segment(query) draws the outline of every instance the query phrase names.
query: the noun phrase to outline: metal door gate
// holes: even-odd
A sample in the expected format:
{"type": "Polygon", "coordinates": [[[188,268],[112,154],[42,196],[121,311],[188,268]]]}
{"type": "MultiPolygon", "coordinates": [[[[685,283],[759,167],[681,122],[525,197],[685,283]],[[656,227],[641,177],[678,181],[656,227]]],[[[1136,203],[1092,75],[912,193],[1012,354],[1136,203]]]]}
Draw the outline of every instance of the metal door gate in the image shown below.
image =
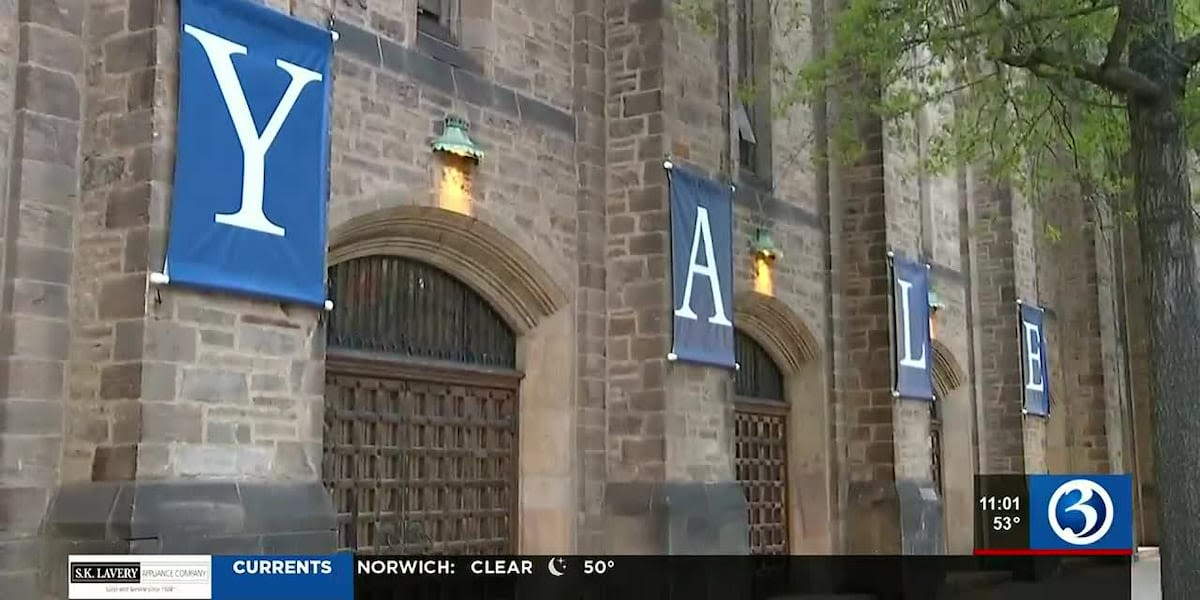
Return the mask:
{"type": "Polygon", "coordinates": [[[519,373],[515,371],[515,335],[491,308],[465,285],[431,266],[400,258],[373,256],[335,265],[329,274],[335,306],[328,325],[323,476],[337,513],[339,547],[367,553],[424,554],[512,554],[516,549],[518,414],[519,373]]]}
{"type": "Polygon", "coordinates": [[[735,347],[739,368],[735,377],[734,441],[736,478],[742,483],[748,505],[749,546],[751,554],[787,554],[789,546],[787,474],[788,406],[784,399],[783,375],[763,348],[750,338],[739,332],[735,336],[735,347]]]}

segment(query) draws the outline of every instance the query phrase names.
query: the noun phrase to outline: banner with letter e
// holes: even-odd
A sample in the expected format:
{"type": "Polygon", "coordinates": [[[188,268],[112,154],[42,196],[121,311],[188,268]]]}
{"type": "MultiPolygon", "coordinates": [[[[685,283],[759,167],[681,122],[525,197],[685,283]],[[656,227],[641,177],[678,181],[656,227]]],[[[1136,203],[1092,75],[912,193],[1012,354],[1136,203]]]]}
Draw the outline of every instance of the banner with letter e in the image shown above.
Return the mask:
{"type": "Polygon", "coordinates": [[[1019,301],[1021,364],[1023,387],[1023,406],[1026,414],[1042,416],[1048,416],[1050,412],[1050,392],[1047,362],[1047,351],[1044,333],[1044,309],[1019,301]]]}
{"type": "Polygon", "coordinates": [[[333,36],[331,32],[250,0],[182,0],[177,143],[174,185],[165,272],[170,283],[317,306],[325,305],[326,208],[329,188],[329,124],[333,36]]]}
{"type": "Polygon", "coordinates": [[[733,223],[733,197],[731,187],[668,163],[671,223],[671,252],[673,295],[673,328],[672,351],[674,359],[728,368],[736,368],[732,317],[733,287],[733,250],[732,245],[733,223]]]}
{"type": "Polygon", "coordinates": [[[930,330],[929,281],[929,268],[926,264],[911,260],[893,251],[889,256],[892,274],[893,346],[895,377],[894,395],[905,398],[923,400],[934,400],[932,343],[930,330]]]}

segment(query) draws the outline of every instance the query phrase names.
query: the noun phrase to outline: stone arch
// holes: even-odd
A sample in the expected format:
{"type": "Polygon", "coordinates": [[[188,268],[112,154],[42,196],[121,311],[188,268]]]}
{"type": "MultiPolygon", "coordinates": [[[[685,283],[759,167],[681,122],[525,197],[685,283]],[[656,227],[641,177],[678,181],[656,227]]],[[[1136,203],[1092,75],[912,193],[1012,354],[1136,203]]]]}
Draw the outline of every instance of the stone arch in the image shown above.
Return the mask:
{"type": "Polygon", "coordinates": [[[517,554],[569,554],[575,551],[574,521],[576,488],[571,468],[575,414],[572,408],[574,384],[575,334],[573,312],[566,288],[531,254],[492,225],[476,218],[430,206],[398,206],[379,210],[352,218],[331,229],[329,261],[330,266],[355,258],[377,255],[399,256],[426,263],[461,281],[485,299],[517,334],[517,368],[519,374],[517,545],[517,554]]]}
{"type": "Polygon", "coordinates": [[[487,299],[519,334],[532,330],[542,319],[551,315],[567,304],[568,296],[552,275],[540,266],[539,261],[494,227],[478,219],[436,207],[422,206],[401,206],[380,210],[352,218],[333,229],[330,236],[329,264],[335,264],[351,259],[377,254],[401,256],[425,262],[455,276],[487,299]]]}
{"type": "Polygon", "coordinates": [[[795,373],[819,357],[819,345],[809,329],[790,307],[776,298],[754,292],[742,292],[735,297],[735,326],[755,340],[768,352],[779,367],[786,372],[795,373]]]}
{"type": "Polygon", "coordinates": [[[774,297],[748,291],[735,296],[735,327],[759,344],[784,374],[785,401],[788,405],[788,499],[790,552],[794,554],[829,554],[834,550],[833,475],[830,401],[821,347],[801,317],[784,302],[774,297]]]}
{"type": "Polygon", "coordinates": [[[936,393],[943,397],[950,394],[964,384],[966,380],[966,374],[954,358],[949,348],[937,340],[933,340],[932,344],[933,350],[933,372],[934,386],[936,393]]]}

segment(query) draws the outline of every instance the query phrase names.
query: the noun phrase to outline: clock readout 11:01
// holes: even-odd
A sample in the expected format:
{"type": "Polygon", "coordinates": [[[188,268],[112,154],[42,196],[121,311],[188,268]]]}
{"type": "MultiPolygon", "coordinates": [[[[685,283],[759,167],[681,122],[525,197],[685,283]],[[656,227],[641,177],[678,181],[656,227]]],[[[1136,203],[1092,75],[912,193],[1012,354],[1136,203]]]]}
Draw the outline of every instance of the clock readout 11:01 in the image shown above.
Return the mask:
{"type": "Polygon", "coordinates": [[[993,511],[1021,511],[1021,498],[1018,496],[981,496],[978,501],[982,510],[990,512],[993,511]]]}

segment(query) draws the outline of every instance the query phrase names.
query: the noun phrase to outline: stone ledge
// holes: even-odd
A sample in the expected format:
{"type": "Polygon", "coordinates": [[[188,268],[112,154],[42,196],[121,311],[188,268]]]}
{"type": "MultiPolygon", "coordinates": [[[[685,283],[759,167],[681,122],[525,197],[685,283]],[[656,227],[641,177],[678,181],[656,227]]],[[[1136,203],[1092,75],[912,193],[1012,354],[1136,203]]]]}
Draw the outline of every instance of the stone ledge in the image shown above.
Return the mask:
{"type": "Polygon", "coordinates": [[[846,514],[855,516],[847,522],[847,544],[851,554],[931,555],[944,554],[944,521],[942,517],[942,499],[931,481],[900,480],[892,481],[850,482],[847,492],[846,514]]]}
{"type": "Polygon", "coordinates": [[[261,553],[312,554],[332,552],[336,546],[336,514],[321,482],[233,481],[172,480],[156,481],[93,482],[61,486],[55,493],[43,524],[43,587],[54,594],[65,580],[56,566],[64,564],[66,555],[91,553],[172,554],[257,554],[261,553]]]}
{"type": "Polygon", "coordinates": [[[348,55],[371,66],[406,75],[425,85],[469,103],[485,108],[492,108],[514,117],[531,122],[574,139],[575,133],[575,117],[569,112],[491,81],[483,78],[481,69],[469,62],[461,52],[431,51],[432,42],[420,44],[415,48],[407,47],[367,30],[340,20],[334,26],[340,37],[334,53],[348,55]]]}
{"type": "Polygon", "coordinates": [[[723,482],[609,482],[605,488],[604,509],[606,516],[614,520],[625,520],[627,525],[640,529],[646,534],[642,540],[651,547],[643,549],[648,553],[679,555],[741,555],[748,554],[747,504],[741,484],[735,481],[723,482]]]}
{"type": "Polygon", "coordinates": [[[323,486],[318,482],[161,481],[129,481],[125,482],[97,482],[64,486],[57,490],[51,503],[44,526],[45,534],[50,537],[77,540],[118,540],[162,538],[197,535],[212,536],[243,534],[266,535],[307,531],[333,530],[336,525],[333,510],[323,486]]]}

